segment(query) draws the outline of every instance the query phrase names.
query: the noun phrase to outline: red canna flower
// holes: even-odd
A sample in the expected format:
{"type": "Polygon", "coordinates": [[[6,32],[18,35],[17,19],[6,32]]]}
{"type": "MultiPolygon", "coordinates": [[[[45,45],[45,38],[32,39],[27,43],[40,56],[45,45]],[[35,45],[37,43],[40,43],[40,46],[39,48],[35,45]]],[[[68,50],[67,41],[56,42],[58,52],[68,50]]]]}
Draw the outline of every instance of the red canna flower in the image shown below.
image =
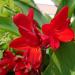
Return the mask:
{"type": "Polygon", "coordinates": [[[57,14],[54,18],[54,20],[53,18],[49,24],[44,24],[42,27],[42,29],[43,33],[49,37],[49,43],[51,47],[55,50],[58,48],[59,48],[60,44],[60,42],[67,42],[71,41],[74,37],[74,33],[72,29],[71,29],[69,25],[70,23],[70,19],[68,19],[68,6],[64,6],[57,14]]]}
{"type": "MultiPolygon", "coordinates": [[[[23,14],[18,14],[13,17],[13,20],[16,25],[17,26],[19,31],[21,35],[20,37],[14,40],[10,43],[10,47],[20,51],[25,50],[23,51],[25,52],[21,53],[24,57],[24,59],[25,63],[28,62],[26,63],[31,65],[29,67],[25,64],[24,67],[26,67],[25,72],[26,74],[26,69],[29,73],[31,69],[31,72],[33,70],[37,71],[40,67],[42,59],[42,57],[41,48],[47,44],[45,43],[44,43],[46,39],[47,41],[47,37],[45,38],[43,38],[43,37],[39,31],[39,29],[37,27],[38,24],[37,23],[33,18],[34,12],[33,14],[33,9],[30,9],[28,15],[27,16],[23,14]],[[43,43],[42,41],[43,40],[43,43]]],[[[17,67],[19,67],[20,63],[19,64],[18,62],[17,67]]],[[[31,75],[30,73],[29,75],[31,75]]]]}
{"type": "MultiPolygon", "coordinates": [[[[38,24],[33,18],[34,12],[33,14],[33,10],[32,7],[29,11],[29,12],[27,16],[23,14],[20,14],[20,13],[16,15],[13,17],[13,21],[16,25],[17,26],[19,31],[21,35],[20,37],[11,42],[10,47],[18,49],[17,48],[21,49],[18,47],[24,47],[30,45],[31,46],[35,46],[33,47],[38,46],[42,45],[40,44],[43,43],[46,39],[47,41],[47,37],[44,37],[44,40],[43,37],[39,31],[38,27],[37,29],[38,24]],[[42,40],[43,40],[44,41],[42,41],[42,40]]],[[[45,34],[44,36],[46,36],[45,34]]]]}
{"type": "Polygon", "coordinates": [[[30,47],[27,47],[25,51],[26,52],[22,53],[24,54],[19,57],[15,57],[18,59],[15,60],[15,64],[13,70],[14,68],[15,75],[21,74],[22,75],[36,75],[36,72],[38,75],[39,71],[40,70],[38,70],[41,62],[40,59],[41,56],[38,55],[42,55],[38,53],[42,53],[40,51],[42,50],[38,49],[37,51],[37,48],[33,49],[30,48],[30,47]],[[28,48],[30,49],[27,50],[27,48],[28,48]],[[37,61],[36,59],[37,57],[37,61]],[[33,73],[35,74],[32,74],[33,73]]]}

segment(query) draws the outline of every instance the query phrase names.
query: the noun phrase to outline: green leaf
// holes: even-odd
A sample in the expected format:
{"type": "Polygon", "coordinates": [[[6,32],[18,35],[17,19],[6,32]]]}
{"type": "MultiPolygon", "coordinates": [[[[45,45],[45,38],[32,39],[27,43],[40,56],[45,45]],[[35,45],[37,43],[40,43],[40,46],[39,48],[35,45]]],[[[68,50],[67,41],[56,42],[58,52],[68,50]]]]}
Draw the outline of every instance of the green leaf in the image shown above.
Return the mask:
{"type": "Polygon", "coordinates": [[[16,26],[13,24],[12,19],[13,18],[5,17],[1,17],[0,15],[0,29],[2,29],[6,31],[10,32],[16,35],[18,35],[19,34],[16,26]]]}
{"type": "Polygon", "coordinates": [[[24,2],[25,2],[25,3],[30,5],[36,8],[37,7],[34,1],[35,0],[20,0],[24,2]]]}
{"type": "Polygon", "coordinates": [[[72,23],[71,22],[71,26],[75,33],[75,18],[73,16],[74,19],[72,23]]]}
{"type": "Polygon", "coordinates": [[[53,1],[57,7],[59,4],[60,4],[61,0],[53,0],[53,1]]]}
{"type": "Polygon", "coordinates": [[[75,40],[74,42],[66,43],[61,45],[61,46],[56,53],[53,53],[53,54],[50,61],[49,65],[46,69],[44,73],[44,75],[75,75],[75,40]]]}
{"type": "Polygon", "coordinates": [[[56,13],[63,7],[66,5],[69,6],[69,17],[71,18],[74,12],[75,6],[75,0],[68,0],[70,1],[66,0],[61,0],[61,1],[56,13]]]}
{"type": "Polygon", "coordinates": [[[3,56],[3,51],[0,50],[0,60],[3,56]]]}
{"type": "Polygon", "coordinates": [[[19,8],[14,4],[14,0],[0,0],[0,16],[6,17],[11,16],[17,12],[21,12],[19,8]]]}
{"type": "Polygon", "coordinates": [[[75,7],[75,0],[70,7],[69,5],[69,17],[72,17],[74,13],[75,7]]]}
{"type": "Polygon", "coordinates": [[[47,23],[48,21],[46,18],[39,10],[32,6],[22,1],[14,0],[15,4],[22,9],[23,13],[27,14],[28,13],[28,9],[31,8],[35,9],[34,10],[35,16],[34,14],[34,19],[38,22],[40,26],[44,23],[47,23]]]}

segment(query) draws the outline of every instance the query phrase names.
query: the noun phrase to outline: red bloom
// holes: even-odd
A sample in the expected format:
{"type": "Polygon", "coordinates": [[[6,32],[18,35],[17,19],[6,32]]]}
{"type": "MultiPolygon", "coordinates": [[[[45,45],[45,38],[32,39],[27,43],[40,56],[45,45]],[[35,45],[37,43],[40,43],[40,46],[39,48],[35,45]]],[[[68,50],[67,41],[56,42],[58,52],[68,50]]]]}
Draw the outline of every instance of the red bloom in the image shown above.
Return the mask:
{"type": "Polygon", "coordinates": [[[4,67],[0,67],[0,75],[6,75],[7,71],[4,67]]]}
{"type": "Polygon", "coordinates": [[[15,75],[21,74],[22,75],[36,75],[37,72],[38,75],[39,71],[39,68],[41,61],[40,62],[41,56],[38,56],[42,54],[38,54],[42,52],[40,52],[41,50],[36,48],[32,49],[30,47],[26,47],[30,49],[27,50],[26,48],[26,53],[25,51],[22,57],[23,58],[18,58],[16,61],[16,63],[14,69],[15,75]],[[36,59],[37,57],[37,61],[36,59]],[[32,74],[33,72],[34,74],[32,74]],[[35,72],[35,73],[34,73],[34,72],[35,72]]]}
{"type": "MultiPolygon", "coordinates": [[[[30,68],[35,70],[39,69],[42,59],[41,48],[42,44],[41,46],[42,43],[44,46],[45,39],[46,38],[42,39],[41,34],[38,29],[37,27],[37,23],[33,18],[33,16],[34,14],[32,9],[30,9],[28,15],[29,16],[27,16],[23,14],[18,14],[13,17],[13,20],[16,25],[17,26],[19,31],[21,35],[20,37],[14,40],[10,43],[10,47],[14,48],[15,49],[20,51],[21,49],[21,51],[24,50],[25,51],[23,55],[24,56],[26,60],[23,60],[26,62],[30,64],[30,66],[28,67],[26,67],[26,64],[25,64],[24,68],[25,66],[28,70],[29,67],[30,70],[30,68]],[[44,42],[42,42],[43,39],[44,42]]],[[[18,62],[17,66],[18,68],[21,63],[19,63],[18,62]]]]}
{"type": "MultiPolygon", "coordinates": [[[[27,64],[27,63],[24,57],[23,56],[21,57],[17,57],[16,61],[14,62],[16,62],[14,68],[15,75],[24,75],[24,71],[29,69],[26,68],[27,64]]],[[[27,73],[28,73],[28,72],[27,71],[27,73]]]]}
{"type": "Polygon", "coordinates": [[[49,37],[49,41],[50,45],[53,49],[55,49],[59,48],[60,44],[60,42],[67,42],[71,41],[74,37],[74,33],[72,29],[71,29],[69,25],[70,23],[70,19],[68,19],[68,7],[66,6],[62,8],[54,18],[55,19],[51,20],[50,24],[44,24],[42,27],[42,29],[43,33],[49,37]]]}
{"type": "Polygon", "coordinates": [[[15,72],[15,75],[30,75],[28,73],[24,73],[21,71],[17,71],[19,72],[15,72]]]}
{"type": "Polygon", "coordinates": [[[22,75],[22,72],[20,71],[16,72],[15,71],[15,75],[22,75]]]}
{"type": "Polygon", "coordinates": [[[15,64],[14,60],[15,56],[9,51],[5,51],[7,52],[4,52],[4,56],[3,57],[1,61],[0,59],[0,75],[5,75],[9,72],[8,71],[12,70],[15,64]]]}
{"type": "MultiPolygon", "coordinates": [[[[37,25],[39,24],[33,18],[34,13],[33,13],[33,9],[31,9],[29,10],[28,16],[25,15],[24,14],[21,14],[20,13],[16,15],[13,17],[13,21],[16,25],[18,28],[21,35],[22,36],[16,39],[13,41],[11,42],[10,47],[12,47],[12,48],[16,48],[16,49],[20,47],[24,47],[30,45],[30,46],[34,46],[35,47],[35,46],[40,46],[46,40],[47,40],[47,37],[45,37],[44,40],[40,32],[39,32],[39,30],[38,30],[37,25]],[[43,41],[42,41],[43,40],[43,41]]],[[[46,35],[43,35],[46,36],[46,35]]],[[[43,44],[44,45],[44,44],[43,44]]]]}

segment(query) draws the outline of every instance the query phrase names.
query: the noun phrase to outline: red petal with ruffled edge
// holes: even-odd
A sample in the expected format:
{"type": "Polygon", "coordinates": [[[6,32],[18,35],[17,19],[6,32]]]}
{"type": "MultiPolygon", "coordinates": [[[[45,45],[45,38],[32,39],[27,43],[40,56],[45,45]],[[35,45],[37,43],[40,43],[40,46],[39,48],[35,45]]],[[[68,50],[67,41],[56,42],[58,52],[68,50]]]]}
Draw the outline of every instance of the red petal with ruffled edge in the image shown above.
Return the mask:
{"type": "Polygon", "coordinates": [[[17,58],[16,63],[14,69],[15,73],[17,71],[24,70],[25,68],[26,63],[25,65],[26,61],[22,58],[17,58]]]}
{"type": "Polygon", "coordinates": [[[22,37],[15,39],[12,41],[11,42],[9,46],[12,48],[19,49],[20,47],[24,47],[27,46],[26,38],[22,37]]]}
{"type": "Polygon", "coordinates": [[[58,40],[54,37],[50,36],[49,41],[51,48],[52,46],[53,51],[57,51],[55,50],[58,49],[60,45],[60,41],[58,40]]]}
{"type": "MultiPolygon", "coordinates": [[[[19,50],[17,49],[21,50],[26,48],[26,46],[35,46],[33,47],[40,45],[36,43],[36,42],[24,37],[20,37],[20,38],[15,39],[12,41],[11,42],[9,46],[12,48],[16,49],[19,50]]],[[[30,38],[31,38],[31,37],[30,36],[30,38]]]]}
{"type": "Polygon", "coordinates": [[[26,15],[19,13],[20,14],[15,14],[17,15],[13,16],[13,21],[16,25],[17,27],[22,26],[30,30],[32,29],[32,22],[26,15]]]}
{"type": "Polygon", "coordinates": [[[57,39],[58,39],[63,42],[67,42],[72,41],[74,37],[74,33],[72,29],[68,28],[66,29],[63,30],[63,31],[56,34],[57,39]]]}
{"type": "MultiPolygon", "coordinates": [[[[44,34],[49,35],[51,31],[52,31],[57,28],[62,29],[63,26],[66,22],[68,26],[69,22],[69,19],[67,22],[68,12],[68,6],[66,6],[64,7],[58,12],[54,18],[50,23],[51,24],[46,24],[42,26],[42,32],[43,30],[44,34]]],[[[65,26],[66,26],[66,25],[65,24],[65,26]]]]}
{"type": "Polygon", "coordinates": [[[46,48],[47,48],[49,41],[49,37],[43,34],[40,34],[41,40],[42,40],[42,44],[41,45],[46,48]]]}
{"type": "Polygon", "coordinates": [[[30,8],[29,11],[28,15],[29,19],[33,20],[34,12],[33,8],[30,8]]]}
{"type": "Polygon", "coordinates": [[[31,64],[32,66],[35,70],[39,68],[41,64],[42,59],[42,55],[41,50],[39,47],[34,47],[36,48],[31,48],[30,53],[28,59],[28,60],[31,64]]]}
{"type": "Polygon", "coordinates": [[[3,55],[4,60],[6,58],[7,59],[11,59],[9,60],[14,59],[15,56],[11,51],[7,50],[6,50],[3,55]]]}
{"type": "Polygon", "coordinates": [[[67,20],[68,14],[68,6],[64,6],[56,15],[53,20],[52,20],[50,24],[54,25],[55,26],[62,26],[65,22],[67,20]]]}
{"type": "Polygon", "coordinates": [[[26,38],[34,43],[36,44],[34,45],[38,44],[37,45],[39,44],[39,40],[36,34],[34,33],[36,32],[32,32],[25,28],[21,26],[20,25],[19,30],[22,35],[22,36],[26,38]]]}
{"type": "Polygon", "coordinates": [[[44,34],[49,35],[50,33],[50,31],[51,29],[49,24],[45,24],[42,26],[42,30],[44,34]]]}

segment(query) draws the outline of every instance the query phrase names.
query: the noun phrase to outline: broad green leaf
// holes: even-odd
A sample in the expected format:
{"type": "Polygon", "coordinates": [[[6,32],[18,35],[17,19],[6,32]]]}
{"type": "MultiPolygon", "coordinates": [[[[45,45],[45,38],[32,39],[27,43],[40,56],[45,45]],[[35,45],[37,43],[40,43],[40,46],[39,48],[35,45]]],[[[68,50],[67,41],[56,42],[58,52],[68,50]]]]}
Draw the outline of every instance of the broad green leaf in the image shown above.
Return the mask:
{"type": "Polygon", "coordinates": [[[54,52],[51,58],[50,62],[44,73],[44,75],[75,75],[75,40],[74,42],[66,43],[61,45],[61,46],[55,54],[54,52]]]}
{"type": "Polygon", "coordinates": [[[1,0],[0,1],[0,8],[4,6],[6,4],[5,1],[1,0]]]}
{"type": "Polygon", "coordinates": [[[29,8],[33,8],[34,10],[35,15],[34,16],[35,20],[39,23],[40,26],[43,24],[48,22],[45,16],[37,9],[32,6],[31,6],[28,4],[22,1],[14,0],[15,4],[22,9],[23,13],[27,14],[28,12],[28,10],[29,8]]]}
{"type": "Polygon", "coordinates": [[[18,35],[18,31],[16,26],[13,24],[12,19],[13,18],[5,17],[1,17],[0,15],[0,29],[2,29],[6,31],[10,32],[16,35],[18,35]]]}
{"type": "Polygon", "coordinates": [[[72,17],[74,13],[75,7],[75,0],[70,7],[69,5],[70,9],[69,7],[69,17],[72,17]]]}

